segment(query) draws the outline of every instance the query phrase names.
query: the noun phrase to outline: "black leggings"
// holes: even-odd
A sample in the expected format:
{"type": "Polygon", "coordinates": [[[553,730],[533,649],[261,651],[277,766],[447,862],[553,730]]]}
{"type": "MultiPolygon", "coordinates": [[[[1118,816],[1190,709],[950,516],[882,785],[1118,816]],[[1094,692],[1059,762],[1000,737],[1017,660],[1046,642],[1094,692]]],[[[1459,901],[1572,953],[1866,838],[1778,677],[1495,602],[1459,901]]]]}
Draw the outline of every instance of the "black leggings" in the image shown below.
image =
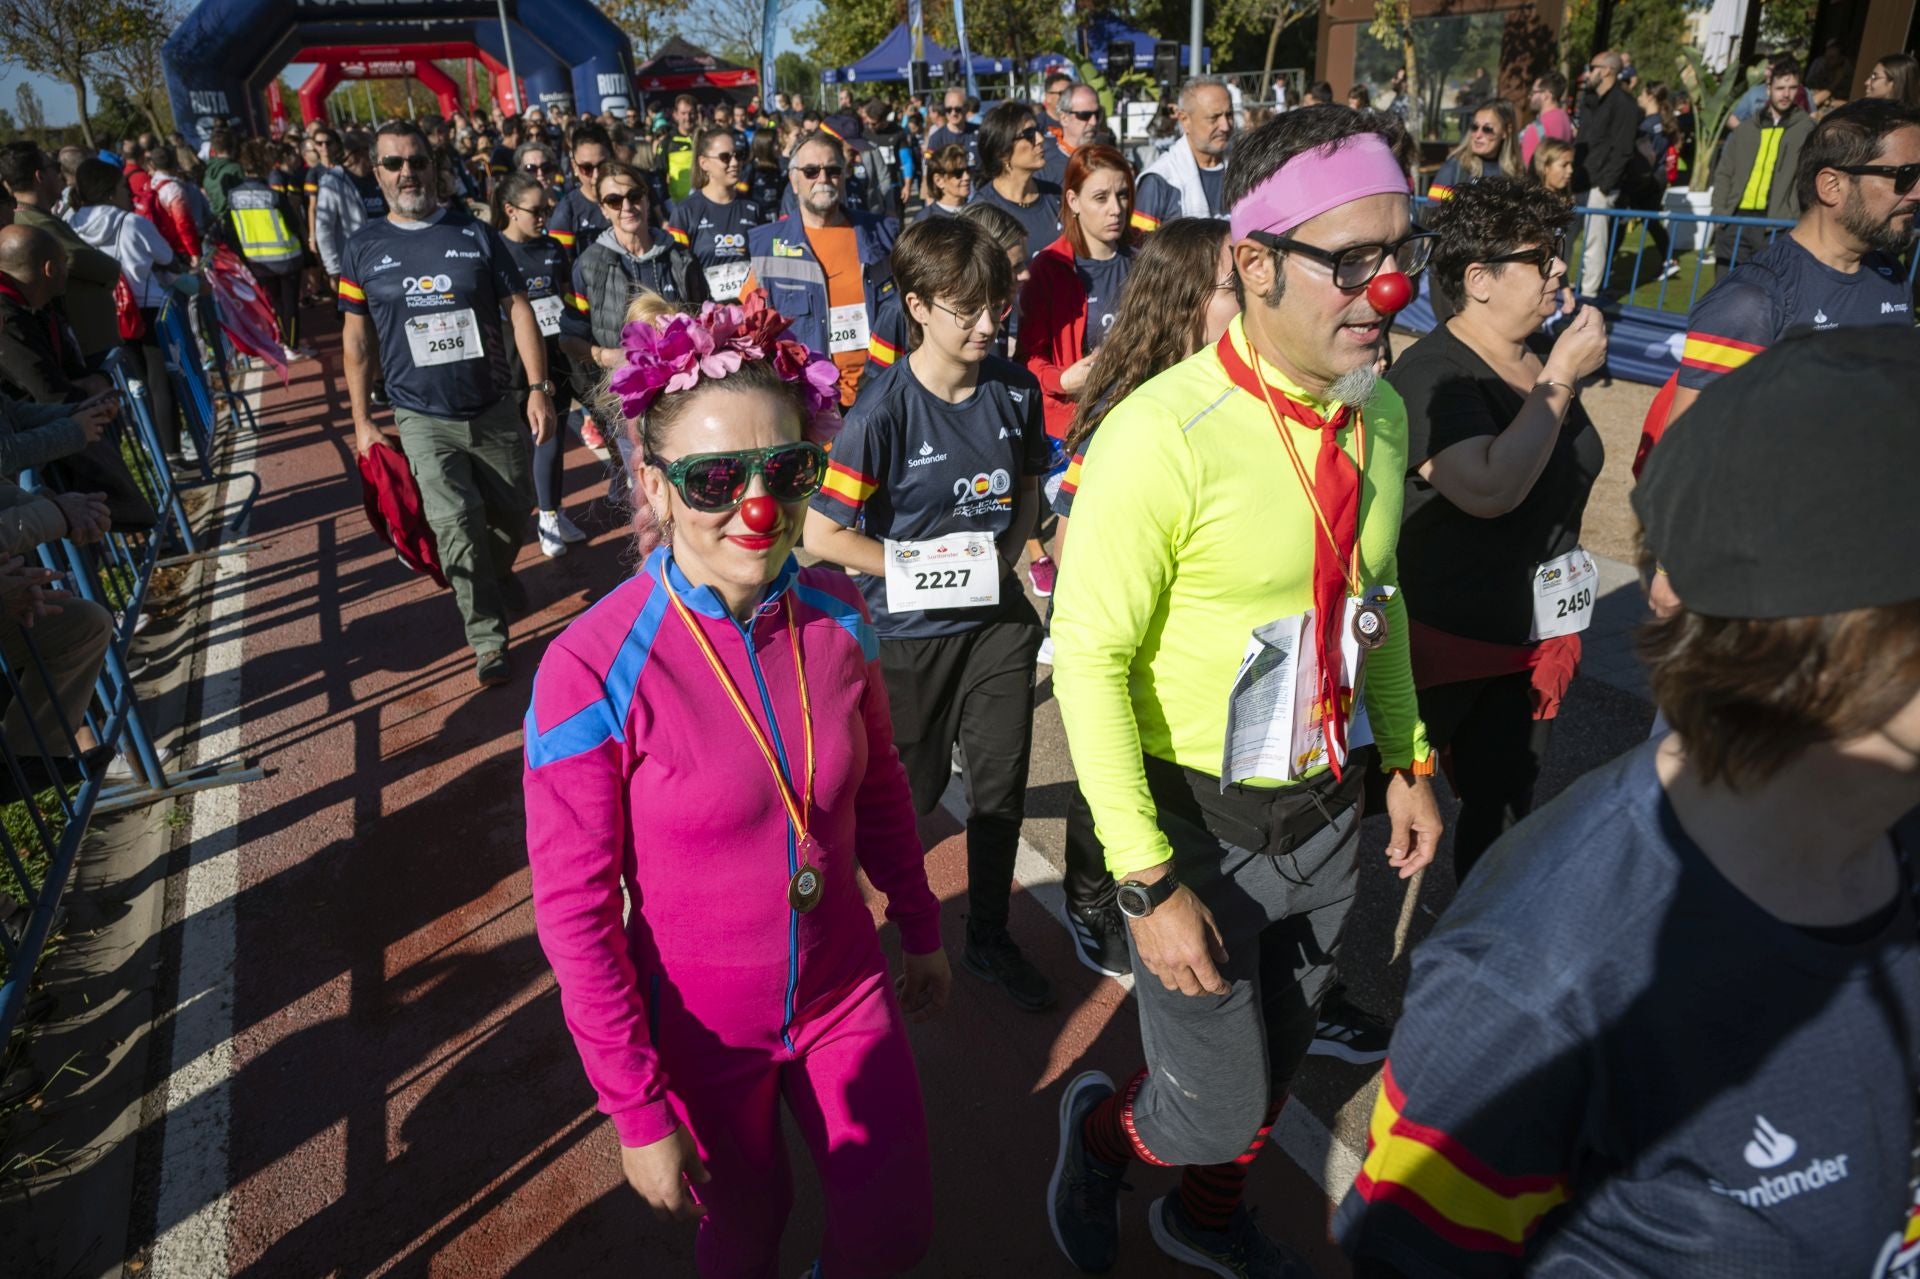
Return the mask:
{"type": "MultiPolygon", "coordinates": [[[[557,511],[561,507],[567,434],[567,419],[573,402],[570,387],[565,380],[555,378],[556,392],[553,398],[556,421],[554,429],[545,441],[534,446],[533,474],[539,511],[557,511]]],[[[522,392],[520,398],[521,416],[524,423],[528,393],[522,392]]]]}
{"type": "Polygon", "coordinates": [[[279,325],[281,345],[290,349],[298,346],[301,287],[301,273],[296,263],[295,269],[276,274],[264,267],[256,268],[253,273],[267,296],[279,325]]]}
{"type": "Polygon", "coordinates": [[[1532,810],[1540,768],[1550,740],[1552,721],[1533,719],[1532,674],[1523,672],[1487,679],[1438,685],[1418,691],[1418,707],[1434,749],[1446,751],[1447,776],[1461,804],[1454,826],[1453,855],[1456,881],[1463,881],[1478,858],[1506,831],[1532,810]]]}

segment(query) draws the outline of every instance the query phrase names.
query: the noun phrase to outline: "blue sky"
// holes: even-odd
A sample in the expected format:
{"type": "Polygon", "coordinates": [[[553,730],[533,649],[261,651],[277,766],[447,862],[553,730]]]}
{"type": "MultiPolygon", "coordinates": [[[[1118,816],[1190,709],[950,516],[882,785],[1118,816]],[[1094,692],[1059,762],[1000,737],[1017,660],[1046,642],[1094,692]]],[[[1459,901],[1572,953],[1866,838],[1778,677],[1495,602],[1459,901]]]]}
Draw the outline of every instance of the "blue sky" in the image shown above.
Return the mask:
{"type": "MultiPolygon", "coordinates": [[[[0,71],[0,108],[13,112],[18,83],[25,81],[32,83],[44,106],[48,123],[56,127],[76,123],[77,117],[71,91],[63,82],[12,68],[0,71]]],[[[811,0],[790,11],[779,33],[776,45],[778,51],[784,52],[794,47],[793,30],[806,20],[814,6],[811,0]]],[[[292,77],[296,85],[304,76],[303,68],[292,77]]]]}

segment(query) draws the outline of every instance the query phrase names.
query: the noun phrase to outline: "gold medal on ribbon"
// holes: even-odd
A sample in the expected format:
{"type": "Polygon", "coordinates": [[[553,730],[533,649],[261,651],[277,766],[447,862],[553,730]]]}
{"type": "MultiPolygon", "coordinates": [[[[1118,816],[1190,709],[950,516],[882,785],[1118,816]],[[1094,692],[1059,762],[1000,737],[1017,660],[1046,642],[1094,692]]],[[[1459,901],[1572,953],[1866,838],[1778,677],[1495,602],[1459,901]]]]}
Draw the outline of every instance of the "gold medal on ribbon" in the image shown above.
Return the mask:
{"type": "MultiPolygon", "coordinates": [[[[785,613],[793,659],[804,734],[805,766],[804,788],[797,796],[767,731],[760,726],[702,630],[692,618],[673,587],[669,576],[664,585],[675,609],[763,757],[788,816],[799,866],[791,875],[786,889],[790,909],[803,914],[817,907],[824,893],[824,876],[816,864],[819,848],[809,831],[815,760],[813,727],[808,688],[791,592],[785,598],[785,613]]],[[[669,564],[665,572],[669,575],[674,571],[669,564]]]]}

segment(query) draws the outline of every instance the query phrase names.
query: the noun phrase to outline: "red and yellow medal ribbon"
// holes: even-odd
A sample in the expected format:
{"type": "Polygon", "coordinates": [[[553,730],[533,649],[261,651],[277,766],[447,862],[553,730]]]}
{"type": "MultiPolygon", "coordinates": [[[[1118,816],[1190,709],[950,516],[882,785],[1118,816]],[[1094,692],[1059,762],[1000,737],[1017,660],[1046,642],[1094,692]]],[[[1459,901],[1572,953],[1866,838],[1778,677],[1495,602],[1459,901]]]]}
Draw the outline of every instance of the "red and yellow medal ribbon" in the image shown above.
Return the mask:
{"type": "Polygon", "coordinates": [[[737,686],[723,666],[715,649],[679,596],[669,580],[670,564],[661,575],[670,601],[763,756],[790,819],[796,842],[807,839],[813,787],[815,754],[809,695],[791,593],[786,595],[784,602],[802,717],[805,758],[805,789],[799,798],[782,769],[772,740],[754,717],[737,686]]]}

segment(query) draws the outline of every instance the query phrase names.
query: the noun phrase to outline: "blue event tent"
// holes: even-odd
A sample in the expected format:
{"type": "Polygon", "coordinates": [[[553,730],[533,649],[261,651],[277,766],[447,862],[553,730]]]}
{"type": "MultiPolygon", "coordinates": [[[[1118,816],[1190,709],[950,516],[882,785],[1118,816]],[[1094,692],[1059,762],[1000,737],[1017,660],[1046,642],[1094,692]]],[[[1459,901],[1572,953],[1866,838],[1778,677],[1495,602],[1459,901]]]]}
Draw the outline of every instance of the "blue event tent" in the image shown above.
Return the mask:
{"type": "MultiPolygon", "coordinates": [[[[822,78],[830,84],[876,81],[908,81],[912,59],[912,38],[907,23],[901,22],[874,49],[850,66],[826,69],[822,78]]],[[[943,79],[947,63],[957,55],[953,51],[927,38],[923,46],[932,79],[943,79]]],[[[1013,66],[1012,60],[976,55],[971,59],[975,77],[1007,73],[1013,66]]]]}

